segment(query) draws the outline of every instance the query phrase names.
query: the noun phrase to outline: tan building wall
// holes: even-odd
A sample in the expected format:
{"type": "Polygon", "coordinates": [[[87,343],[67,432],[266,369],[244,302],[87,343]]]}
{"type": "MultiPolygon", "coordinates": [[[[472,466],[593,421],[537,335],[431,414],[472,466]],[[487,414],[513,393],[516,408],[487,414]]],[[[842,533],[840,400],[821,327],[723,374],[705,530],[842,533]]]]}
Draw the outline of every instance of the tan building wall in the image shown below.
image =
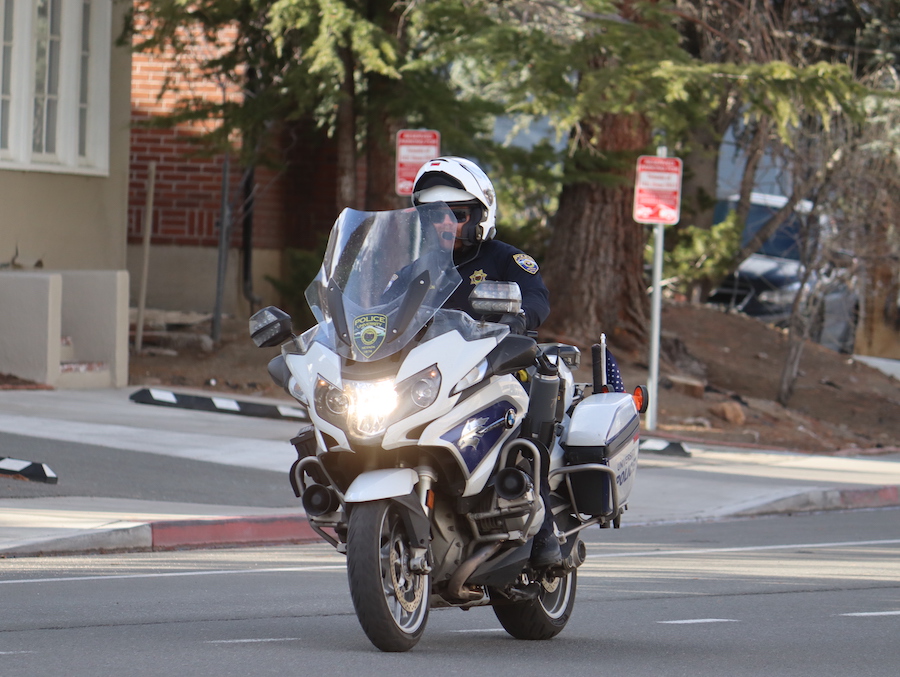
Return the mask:
{"type": "MultiPolygon", "coordinates": [[[[125,47],[113,47],[110,61],[109,122],[109,167],[107,176],[91,176],[48,171],[20,171],[0,166],[0,264],[9,263],[18,251],[18,262],[28,266],[40,259],[45,269],[125,269],[126,255],[130,103],[130,50],[125,47]]],[[[114,44],[123,24],[126,3],[113,3],[110,41],[114,44]]]]}
{"type": "MultiPolygon", "coordinates": [[[[146,307],[164,310],[209,313],[214,311],[218,268],[218,249],[212,247],[150,244],[146,307]]],[[[229,251],[223,297],[223,310],[224,314],[247,319],[252,312],[266,305],[277,305],[281,302],[278,293],[266,280],[267,276],[277,279],[281,276],[282,251],[270,249],[254,249],[252,263],[253,294],[262,300],[253,310],[243,293],[241,251],[232,247],[229,251]]],[[[128,244],[128,269],[131,274],[131,306],[137,307],[144,255],[143,245],[128,244]]]]}

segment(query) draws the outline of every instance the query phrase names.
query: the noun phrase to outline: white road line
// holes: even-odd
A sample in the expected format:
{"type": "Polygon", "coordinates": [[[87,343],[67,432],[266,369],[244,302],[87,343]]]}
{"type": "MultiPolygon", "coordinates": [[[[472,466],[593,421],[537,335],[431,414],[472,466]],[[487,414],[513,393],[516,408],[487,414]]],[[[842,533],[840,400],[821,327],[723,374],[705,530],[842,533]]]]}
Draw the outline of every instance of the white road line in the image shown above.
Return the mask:
{"type": "Polygon", "coordinates": [[[900,616],[900,610],[895,611],[869,612],[859,612],[840,614],[841,616],[854,617],[862,617],[885,616],[900,616]]]}
{"type": "Polygon", "coordinates": [[[900,544],[900,539],[890,539],[888,540],[877,540],[846,542],[833,542],[755,546],[734,547],[722,548],[705,548],[678,550],[662,550],[614,553],[601,553],[588,555],[587,559],[602,558],[635,557],[707,554],[723,553],[764,551],[806,548],[826,548],[900,544]]]}
{"type": "Polygon", "coordinates": [[[506,632],[506,630],[502,628],[491,628],[489,629],[472,629],[452,630],[449,632],[456,633],[465,633],[470,634],[483,633],[506,632]]]}
{"type": "Polygon", "coordinates": [[[664,624],[699,624],[718,623],[741,622],[735,619],[705,618],[707,619],[690,619],[666,621],[657,621],[657,623],[664,624]]]}
{"type": "Polygon", "coordinates": [[[253,643],[281,642],[294,641],[300,641],[300,638],[260,638],[256,639],[243,639],[221,640],[212,640],[203,642],[209,644],[230,644],[253,643]]]}
{"type": "Polygon", "coordinates": [[[0,651],[0,655],[7,655],[28,654],[32,654],[37,652],[34,651],[0,651]]]}
{"type": "MultiPolygon", "coordinates": [[[[721,548],[708,548],[677,550],[662,550],[616,553],[601,553],[588,555],[588,559],[626,557],[669,556],[781,550],[812,548],[826,548],[900,544],[900,539],[794,544],[721,548]]],[[[300,567],[288,567],[246,570],[220,570],[185,572],[175,572],[144,574],[131,574],[43,578],[8,580],[0,580],[0,585],[9,584],[39,583],[152,578],[259,573],[275,573],[342,570],[347,567],[342,564],[300,567]]]]}
{"type": "Polygon", "coordinates": [[[321,565],[322,566],[287,567],[256,569],[215,570],[205,571],[152,573],[144,574],[132,574],[81,576],[7,580],[0,580],[0,584],[46,583],[109,580],[140,579],[196,576],[268,573],[284,573],[340,570],[346,569],[346,565],[321,565]]]}

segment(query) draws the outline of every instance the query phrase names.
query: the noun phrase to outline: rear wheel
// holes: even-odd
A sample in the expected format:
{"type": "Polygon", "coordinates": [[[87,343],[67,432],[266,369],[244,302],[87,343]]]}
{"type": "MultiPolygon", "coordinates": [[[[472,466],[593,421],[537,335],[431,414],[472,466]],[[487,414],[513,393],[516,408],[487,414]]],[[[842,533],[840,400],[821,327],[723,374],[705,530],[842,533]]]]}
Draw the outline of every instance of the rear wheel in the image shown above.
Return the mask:
{"type": "Polygon", "coordinates": [[[493,606],[494,613],[506,631],[515,638],[527,640],[545,640],[554,637],[564,629],[571,615],[575,600],[577,574],[574,570],[563,576],[557,577],[546,576],[540,582],[540,591],[534,599],[493,606]]]}
{"type": "Polygon", "coordinates": [[[427,574],[410,571],[411,545],[398,505],[388,500],[382,500],[354,505],[350,514],[347,550],[348,578],[351,596],[358,619],[366,635],[378,649],[388,652],[398,652],[410,650],[419,640],[425,628],[429,608],[430,578],[427,574]]]}

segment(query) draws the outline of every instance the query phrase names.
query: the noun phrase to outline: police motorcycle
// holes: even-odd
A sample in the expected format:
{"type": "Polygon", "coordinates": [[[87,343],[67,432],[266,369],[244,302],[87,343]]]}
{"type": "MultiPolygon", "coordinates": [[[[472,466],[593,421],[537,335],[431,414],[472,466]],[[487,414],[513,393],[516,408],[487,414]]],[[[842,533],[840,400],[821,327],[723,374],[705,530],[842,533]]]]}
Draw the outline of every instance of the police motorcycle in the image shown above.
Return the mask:
{"type": "MultiPolygon", "coordinates": [[[[482,282],[472,294],[472,304],[483,318],[441,308],[462,280],[453,265],[452,248],[432,227],[451,213],[444,202],[380,213],[344,209],[334,225],[320,271],[305,293],[318,324],[298,336],[293,334],[289,315],[270,305],[250,318],[250,334],[258,347],[283,347],[269,365],[271,377],[307,408],[311,422],[292,441],[298,454],[289,476],[313,529],[347,559],[349,589],[359,622],[371,642],[382,651],[408,651],[421,639],[431,607],[491,607],[505,630],[519,639],[550,639],[563,630],[574,608],[577,572],[587,553],[579,532],[593,525],[617,528],[634,482],[638,456],[639,416],[647,397],[642,386],[631,395],[575,383],[571,370],[579,365],[579,349],[563,344],[537,344],[534,338],[510,333],[507,325],[485,319],[518,312],[522,300],[517,284],[482,282]],[[563,562],[538,571],[529,561],[533,538],[544,521],[545,510],[551,510],[563,562]]],[[[604,382],[603,347],[594,346],[595,385],[604,382]]]]}

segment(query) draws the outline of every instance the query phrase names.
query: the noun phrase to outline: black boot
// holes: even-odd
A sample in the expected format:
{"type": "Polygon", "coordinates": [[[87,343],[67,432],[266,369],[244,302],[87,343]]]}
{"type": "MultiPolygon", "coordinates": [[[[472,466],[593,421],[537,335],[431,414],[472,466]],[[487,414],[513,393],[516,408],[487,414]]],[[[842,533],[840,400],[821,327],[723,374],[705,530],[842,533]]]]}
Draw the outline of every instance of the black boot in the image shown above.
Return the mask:
{"type": "Polygon", "coordinates": [[[530,560],[532,566],[537,569],[544,569],[562,563],[562,558],[561,551],[558,540],[552,533],[545,535],[539,532],[534,540],[530,560]]]}
{"type": "MultiPolygon", "coordinates": [[[[543,569],[562,563],[562,557],[559,542],[555,534],[554,523],[550,510],[546,508],[544,520],[539,530],[534,537],[530,560],[533,567],[537,569],[543,569]]],[[[550,503],[545,501],[545,507],[550,503]]]]}
{"type": "Polygon", "coordinates": [[[534,537],[530,561],[534,569],[544,569],[562,563],[562,557],[559,542],[555,534],[554,521],[550,507],[549,492],[547,488],[548,484],[545,468],[546,464],[542,462],[541,485],[540,495],[545,509],[543,522],[539,530],[534,537]]]}

